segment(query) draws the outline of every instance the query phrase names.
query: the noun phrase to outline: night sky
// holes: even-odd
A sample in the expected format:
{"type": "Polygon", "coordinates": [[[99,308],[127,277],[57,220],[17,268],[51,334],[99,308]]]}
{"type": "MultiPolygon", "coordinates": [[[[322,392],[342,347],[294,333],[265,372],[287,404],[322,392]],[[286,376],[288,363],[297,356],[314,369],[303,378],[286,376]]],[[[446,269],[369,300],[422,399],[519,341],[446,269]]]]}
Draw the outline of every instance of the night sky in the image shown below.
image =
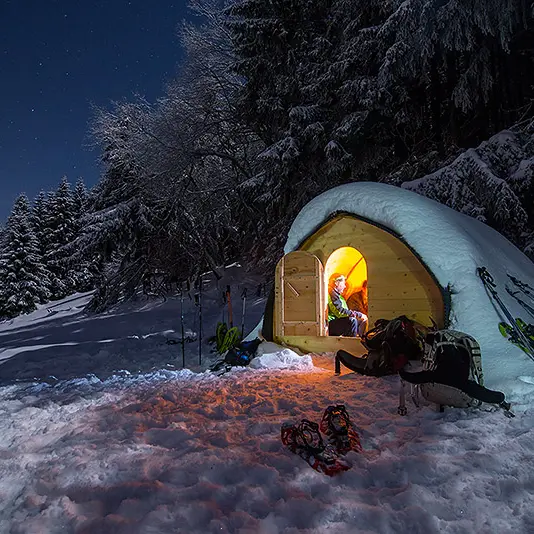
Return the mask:
{"type": "Polygon", "coordinates": [[[0,0],[0,222],[4,222],[17,195],[24,191],[32,201],[40,190],[55,190],[64,174],[72,184],[82,175],[88,187],[93,186],[99,178],[98,152],[89,148],[88,124],[92,115],[91,104],[108,107],[113,100],[131,99],[136,91],[152,101],[163,94],[165,82],[176,74],[182,55],[177,30],[178,25],[187,15],[187,0],[130,0],[0,0]]]}

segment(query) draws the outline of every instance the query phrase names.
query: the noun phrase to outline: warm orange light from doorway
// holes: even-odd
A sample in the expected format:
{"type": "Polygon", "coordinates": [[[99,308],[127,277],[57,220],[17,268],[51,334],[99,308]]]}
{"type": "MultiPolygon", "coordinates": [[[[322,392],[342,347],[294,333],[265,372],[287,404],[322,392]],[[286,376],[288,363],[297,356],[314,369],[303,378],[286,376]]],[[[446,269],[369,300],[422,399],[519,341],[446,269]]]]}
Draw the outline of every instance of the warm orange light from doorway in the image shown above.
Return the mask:
{"type": "Polygon", "coordinates": [[[330,280],[333,274],[343,274],[347,279],[347,287],[344,294],[345,298],[349,299],[352,294],[361,290],[365,281],[367,281],[367,265],[365,259],[359,251],[351,247],[341,247],[333,252],[327,260],[325,267],[326,290],[328,291],[332,288],[330,280]]]}

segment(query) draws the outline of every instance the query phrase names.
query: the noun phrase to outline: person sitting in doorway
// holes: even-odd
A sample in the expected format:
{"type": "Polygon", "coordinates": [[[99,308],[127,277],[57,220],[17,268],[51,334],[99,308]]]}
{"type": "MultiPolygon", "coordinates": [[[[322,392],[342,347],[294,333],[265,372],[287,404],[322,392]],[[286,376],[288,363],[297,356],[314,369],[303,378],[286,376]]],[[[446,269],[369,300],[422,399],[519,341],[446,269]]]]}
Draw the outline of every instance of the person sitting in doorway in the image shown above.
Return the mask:
{"type": "Polygon", "coordinates": [[[343,294],[346,288],[346,279],[344,275],[333,275],[333,286],[328,297],[328,324],[330,336],[344,336],[353,337],[360,336],[366,331],[368,322],[368,317],[363,313],[349,308],[343,294]]]}

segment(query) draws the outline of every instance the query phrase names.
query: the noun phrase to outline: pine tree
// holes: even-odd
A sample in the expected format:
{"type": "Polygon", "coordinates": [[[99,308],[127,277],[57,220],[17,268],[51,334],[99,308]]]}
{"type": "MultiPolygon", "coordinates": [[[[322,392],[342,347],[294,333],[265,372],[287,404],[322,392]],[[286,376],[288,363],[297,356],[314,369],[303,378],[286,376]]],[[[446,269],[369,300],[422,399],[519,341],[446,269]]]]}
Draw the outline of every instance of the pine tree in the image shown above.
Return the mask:
{"type": "Polygon", "coordinates": [[[48,246],[48,234],[46,224],[47,226],[48,214],[48,200],[45,192],[41,191],[35,199],[31,211],[31,220],[34,231],[39,244],[39,251],[43,259],[46,254],[48,246]]]}
{"type": "Polygon", "coordinates": [[[39,261],[39,245],[30,218],[30,206],[26,195],[20,195],[15,202],[12,212],[7,222],[2,253],[0,257],[0,315],[7,317],[14,317],[22,313],[30,313],[36,309],[36,303],[44,303],[48,298],[46,269],[39,261]]]}
{"type": "Polygon", "coordinates": [[[444,2],[440,0],[320,0],[313,2],[302,0],[242,0],[230,8],[228,27],[235,45],[235,70],[243,79],[241,95],[242,116],[268,147],[262,154],[261,192],[255,195],[255,203],[265,215],[265,235],[283,242],[290,219],[305,201],[327,188],[352,180],[382,180],[396,172],[393,182],[399,184],[414,177],[409,166],[417,165],[417,172],[432,172],[459,154],[459,147],[473,147],[515,120],[532,116],[533,15],[523,0],[485,0],[481,2],[444,2]]]}
{"type": "Polygon", "coordinates": [[[325,151],[333,152],[325,127],[330,112],[318,101],[305,93],[312,77],[311,72],[315,66],[324,62],[327,57],[330,1],[306,2],[302,0],[264,2],[260,0],[237,1],[229,10],[228,27],[233,39],[236,58],[233,65],[234,70],[244,81],[239,98],[239,114],[266,146],[257,159],[259,167],[254,178],[244,184],[248,189],[250,203],[260,216],[257,222],[263,240],[275,248],[269,251],[257,250],[258,254],[272,258],[279,255],[293,213],[301,208],[314,195],[335,184],[320,163],[325,160],[325,151]]]}
{"type": "MultiPolygon", "coordinates": [[[[47,266],[47,254],[50,248],[50,234],[48,226],[50,205],[49,203],[49,199],[44,191],[41,191],[35,199],[31,211],[31,222],[38,245],[39,262],[43,264],[43,266],[47,273],[47,283],[49,284],[52,276],[47,266]]],[[[47,287],[48,292],[50,293],[50,287],[47,287]]]]}
{"type": "Polygon", "coordinates": [[[534,219],[534,148],[532,133],[506,131],[498,134],[483,143],[478,147],[465,152],[448,165],[431,174],[413,181],[403,182],[402,187],[414,191],[486,223],[497,230],[513,242],[528,255],[534,259],[532,247],[532,223],[534,219]]]}
{"type": "Polygon", "coordinates": [[[76,227],[77,231],[81,226],[83,217],[86,215],[88,204],[89,196],[84,182],[82,178],[79,178],[72,194],[73,212],[73,216],[76,223],[76,227]]]}
{"type": "Polygon", "coordinates": [[[63,298],[73,292],[76,286],[74,274],[72,268],[68,246],[75,239],[76,224],[74,213],[74,202],[68,179],[64,177],[56,191],[48,199],[48,217],[46,223],[46,228],[49,235],[49,244],[45,258],[47,267],[50,272],[50,286],[51,298],[55,300],[63,298]]]}
{"type": "Polygon", "coordinates": [[[85,292],[93,289],[97,277],[100,270],[97,258],[88,250],[82,250],[75,252],[75,244],[82,235],[84,226],[88,221],[89,194],[82,178],[79,178],[72,194],[73,204],[73,213],[74,227],[72,240],[68,247],[68,251],[71,255],[71,269],[76,291],[81,292],[85,292]]]}

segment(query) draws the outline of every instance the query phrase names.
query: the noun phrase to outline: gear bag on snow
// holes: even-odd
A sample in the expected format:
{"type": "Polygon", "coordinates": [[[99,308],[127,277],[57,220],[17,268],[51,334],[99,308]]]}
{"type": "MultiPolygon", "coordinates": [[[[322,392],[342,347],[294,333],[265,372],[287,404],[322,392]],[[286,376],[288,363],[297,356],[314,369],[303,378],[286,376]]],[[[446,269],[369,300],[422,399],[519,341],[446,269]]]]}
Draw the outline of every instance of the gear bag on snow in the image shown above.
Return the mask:
{"type": "Polygon", "coordinates": [[[478,406],[483,402],[500,405],[508,411],[510,405],[505,402],[505,397],[503,393],[487,389],[483,385],[483,378],[480,346],[474,338],[464,333],[452,330],[441,330],[428,333],[426,337],[421,371],[411,373],[405,369],[400,371],[401,383],[399,414],[406,415],[405,396],[405,382],[412,384],[412,399],[417,406],[419,392],[428,401],[441,406],[449,406],[463,408],[478,406]]]}
{"type": "Polygon", "coordinates": [[[260,338],[255,340],[241,342],[238,346],[230,348],[226,353],[223,359],[215,363],[210,369],[213,372],[218,372],[222,374],[228,371],[234,366],[243,367],[248,366],[255,355],[258,347],[261,342],[260,338]]]}

